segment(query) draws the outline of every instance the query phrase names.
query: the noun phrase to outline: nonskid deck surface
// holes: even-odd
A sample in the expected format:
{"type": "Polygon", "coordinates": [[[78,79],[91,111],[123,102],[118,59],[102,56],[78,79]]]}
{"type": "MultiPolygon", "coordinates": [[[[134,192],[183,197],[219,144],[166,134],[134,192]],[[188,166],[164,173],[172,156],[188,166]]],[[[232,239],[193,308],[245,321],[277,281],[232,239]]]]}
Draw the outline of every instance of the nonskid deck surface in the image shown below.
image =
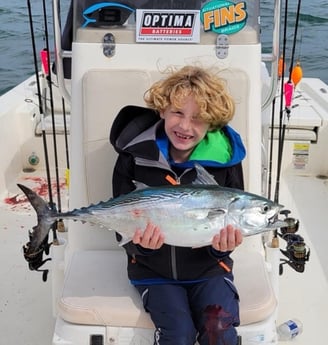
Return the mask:
{"type": "Polygon", "coordinates": [[[52,315],[51,277],[50,274],[47,283],[43,283],[40,274],[36,272],[29,271],[27,263],[23,257],[22,246],[28,241],[28,230],[32,228],[35,224],[35,218],[30,212],[24,214],[10,211],[10,209],[0,206],[0,269],[1,279],[0,288],[1,292],[0,297],[0,304],[1,344],[34,345],[50,345],[55,321],[52,315]]]}
{"type": "MultiPolygon", "coordinates": [[[[49,201],[48,183],[45,172],[35,171],[36,172],[22,173],[8,188],[8,190],[1,194],[0,205],[1,208],[8,208],[10,211],[18,213],[30,213],[32,207],[24,194],[17,185],[18,183],[27,186],[47,201],[49,201]]],[[[51,186],[53,202],[58,206],[59,203],[57,190],[60,190],[60,205],[62,210],[67,210],[68,206],[68,191],[65,177],[60,176],[57,184],[56,177],[51,177],[50,187],[51,186]]]]}
{"type": "MultiPolygon", "coordinates": [[[[0,291],[0,313],[1,335],[0,344],[35,345],[50,345],[52,338],[55,322],[52,312],[51,276],[49,273],[47,282],[43,283],[40,273],[28,270],[28,265],[23,256],[22,246],[28,242],[28,232],[36,223],[36,215],[30,204],[15,183],[21,183],[31,188],[46,200],[49,200],[47,180],[44,172],[36,171],[29,173],[23,173],[9,186],[7,191],[0,194],[0,272],[1,276],[0,291]]],[[[64,177],[60,177],[59,182],[62,207],[67,209],[67,188],[64,177]]],[[[54,202],[57,203],[57,186],[56,179],[52,177],[51,182],[54,202]]],[[[45,268],[49,268],[50,265],[45,264],[45,268]]]]}
{"type": "MultiPolygon", "coordinates": [[[[319,262],[325,276],[325,279],[328,280],[328,251],[325,249],[328,242],[327,219],[328,205],[328,177],[322,175],[316,176],[301,176],[287,175],[284,178],[280,201],[291,211],[290,216],[295,217],[300,219],[300,224],[298,233],[302,236],[310,248],[311,252],[315,252],[318,257],[319,262]]],[[[306,270],[310,270],[314,269],[314,261],[311,256],[306,270]]]]}
{"type": "MultiPolygon", "coordinates": [[[[328,297],[327,299],[328,283],[328,253],[325,249],[328,238],[326,215],[328,210],[328,179],[314,176],[300,176],[288,175],[284,177],[281,186],[281,202],[292,211],[291,216],[298,218],[300,221],[299,233],[304,239],[311,251],[310,260],[306,264],[304,273],[298,273],[285,265],[284,274],[280,277],[279,288],[279,303],[278,324],[292,318],[298,318],[303,324],[303,333],[295,338],[291,343],[295,345],[306,345],[310,344],[323,345],[327,344],[327,335],[320,330],[325,329],[327,323],[328,297]]],[[[280,240],[280,246],[283,248],[285,242],[280,240]]],[[[287,342],[281,342],[281,344],[287,344],[287,342]]]]}

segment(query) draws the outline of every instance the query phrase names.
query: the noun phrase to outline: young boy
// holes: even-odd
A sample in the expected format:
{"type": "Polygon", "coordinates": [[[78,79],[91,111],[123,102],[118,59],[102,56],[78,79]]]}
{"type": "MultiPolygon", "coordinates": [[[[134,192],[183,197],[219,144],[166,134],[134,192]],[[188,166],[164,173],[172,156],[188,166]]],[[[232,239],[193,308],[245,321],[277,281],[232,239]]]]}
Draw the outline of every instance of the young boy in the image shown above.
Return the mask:
{"type": "MultiPolygon", "coordinates": [[[[243,189],[243,176],[241,162],[245,155],[245,149],[238,134],[226,124],[233,118],[235,106],[232,97],[227,93],[223,81],[214,74],[204,69],[192,66],[186,66],[153,85],[145,94],[145,102],[149,108],[130,106],[123,108],[115,120],[110,135],[111,142],[119,154],[113,173],[113,193],[115,197],[135,189],[134,180],[150,186],[156,186],[168,184],[191,184],[196,178],[195,163],[201,164],[216,180],[222,186],[243,189]]],[[[237,334],[235,327],[239,325],[239,305],[238,294],[233,283],[231,251],[242,242],[241,232],[230,225],[220,230],[213,238],[211,246],[196,248],[176,247],[165,244],[165,239],[160,228],[150,222],[145,229],[137,229],[132,240],[124,246],[128,256],[128,277],[141,295],[145,309],[149,313],[156,327],[154,343],[164,345],[193,345],[198,339],[199,345],[237,345],[237,334]]]]}

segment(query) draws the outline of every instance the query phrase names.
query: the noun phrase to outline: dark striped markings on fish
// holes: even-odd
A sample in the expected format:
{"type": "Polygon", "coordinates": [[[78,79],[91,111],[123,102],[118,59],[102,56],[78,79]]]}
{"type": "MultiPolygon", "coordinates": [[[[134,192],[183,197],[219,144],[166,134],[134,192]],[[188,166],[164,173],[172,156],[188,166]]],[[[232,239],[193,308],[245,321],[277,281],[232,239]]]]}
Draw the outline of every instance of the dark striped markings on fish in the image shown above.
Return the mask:
{"type": "Polygon", "coordinates": [[[277,215],[283,206],[261,196],[235,189],[227,188],[216,185],[185,185],[154,187],[148,187],[102,202],[63,213],[59,213],[51,209],[46,201],[25,185],[17,184],[25,194],[35,210],[37,214],[38,223],[30,233],[30,240],[24,248],[24,255],[26,259],[38,252],[40,246],[46,238],[54,222],[59,219],[71,219],[98,225],[121,234],[123,244],[130,240],[137,228],[144,229],[149,221],[159,226],[165,237],[165,243],[175,246],[198,247],[209,245],[214,235],[229,223],[240,228],[244,236],[249,236],[279,228],[287,224],[277,219],[277,215]]]}

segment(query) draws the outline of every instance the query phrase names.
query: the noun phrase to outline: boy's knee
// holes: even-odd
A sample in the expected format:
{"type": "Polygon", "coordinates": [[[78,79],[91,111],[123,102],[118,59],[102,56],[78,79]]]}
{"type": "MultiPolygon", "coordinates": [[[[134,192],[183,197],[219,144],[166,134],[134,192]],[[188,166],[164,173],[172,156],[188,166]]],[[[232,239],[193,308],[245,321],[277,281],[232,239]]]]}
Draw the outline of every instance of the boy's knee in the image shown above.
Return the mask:
{"type": "Polygon", "coordinates": [[[202,345],[207,345],[211,344],[220,345],[238,345],[238,336],[235,327],[232,326],[220,332],[210,333],[212,332],[205,332],[199,335],[198,340],[199,344],[202,345]]]}

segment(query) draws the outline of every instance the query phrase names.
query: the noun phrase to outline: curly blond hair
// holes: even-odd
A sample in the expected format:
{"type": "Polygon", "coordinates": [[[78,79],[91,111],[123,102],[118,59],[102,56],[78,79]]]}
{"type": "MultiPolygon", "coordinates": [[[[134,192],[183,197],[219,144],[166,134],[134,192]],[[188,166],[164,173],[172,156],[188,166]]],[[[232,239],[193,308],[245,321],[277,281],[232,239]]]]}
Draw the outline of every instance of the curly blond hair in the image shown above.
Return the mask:
{"type": "Polygon", "coordinates": [[[211,130],[221,128],[229,122],[233,118],[235,110],[235,104],[231,95],[227,92],[224,80],[220,78],[209,70],[194,66],[185,66],[179,70],[171,73],[168,77],[153,84],[150,89],[145,92],[144,99],[147,106],[160,112],[164,111],[171,104],[177,108],[181,108],[187,96],[193,95],[200,109],[199,118],[209,124],[211,130]]]}

